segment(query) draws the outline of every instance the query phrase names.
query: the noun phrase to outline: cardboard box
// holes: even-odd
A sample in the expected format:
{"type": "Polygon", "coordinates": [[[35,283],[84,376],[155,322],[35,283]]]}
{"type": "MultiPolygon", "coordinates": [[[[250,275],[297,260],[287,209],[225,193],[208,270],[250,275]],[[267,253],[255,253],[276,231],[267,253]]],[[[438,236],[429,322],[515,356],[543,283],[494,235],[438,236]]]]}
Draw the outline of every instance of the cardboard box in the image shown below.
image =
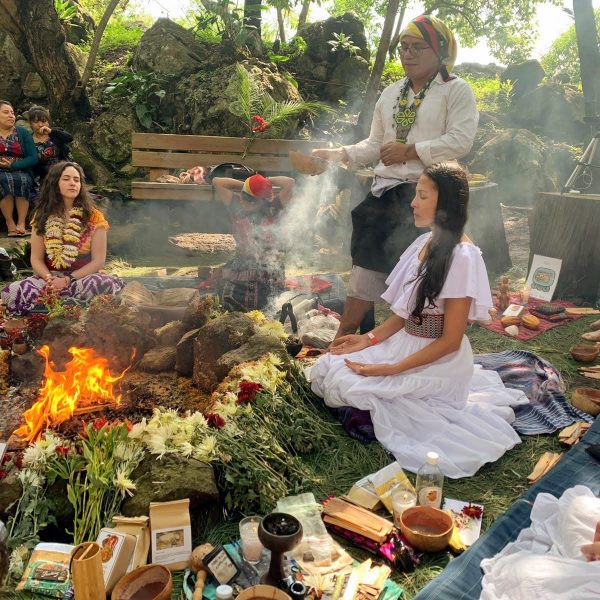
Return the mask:
{"type": "Polygon", "coordinates": [[[116,583],[126,574],[132,558],[136,544],[136,538],[132,535],[110,528],[102,528],[96,541],[100,547],[105,586],[107,594],[111,592],[116,583]]]}
{"type": "Polygon", "coordinates": [[[131,535],[136,538],[136,544],[127,572],[139,567],[147,564],[150,547],[150,540],[149,517],[145,516],[135,517],[127,517],[117,516],[112,519],[115,524],[114,530],[131,535]]]}

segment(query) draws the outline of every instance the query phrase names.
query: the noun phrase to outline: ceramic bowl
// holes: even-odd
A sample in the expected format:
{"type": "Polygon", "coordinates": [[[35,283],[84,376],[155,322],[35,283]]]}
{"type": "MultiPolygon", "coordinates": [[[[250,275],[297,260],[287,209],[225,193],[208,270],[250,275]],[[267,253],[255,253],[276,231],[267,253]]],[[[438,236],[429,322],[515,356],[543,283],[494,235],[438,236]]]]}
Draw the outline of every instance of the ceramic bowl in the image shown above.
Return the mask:
{"type": "Polygon", "coordinates": [[[600,390],[589,387],[577,387],[574,391],[571,397],[571,404],[575,407],[593,416],[596,416],[600,414],[600,390]]]}
{"type": "Polygon", "coordinates": [[[570,347],[570,353],[574,359],[580,362],[591,362],[595,360],[600,352],[600,350],[595,345],[585,344],[580,344],[570,347]]]}
{"type": "Polygon", "coordinates": [[[438,552],[442,550],[447,546],[452,534],[454,525],[452,517],[448,513],[436,508],[428,506],[416,506],[404,510],[400,518],[400,528],[402,533],[407,540],[415,549],[426,552],[438,552]]]}
{"type": "Polygon", "coordinates": [[[111,596],[111,600],[134,600],[138,598],[146,600],[170,600],[172,589],[172,577],[170,571],[162,565],[151,564],[134,569],[119,580],[113,589],[111,596]]]}
{"type": "Polygon", "coordinates": [[[291,600],[289,595],[276,587],[268,585],[257,585],[244,590],[237,596],[237,600],[291,600]]]}

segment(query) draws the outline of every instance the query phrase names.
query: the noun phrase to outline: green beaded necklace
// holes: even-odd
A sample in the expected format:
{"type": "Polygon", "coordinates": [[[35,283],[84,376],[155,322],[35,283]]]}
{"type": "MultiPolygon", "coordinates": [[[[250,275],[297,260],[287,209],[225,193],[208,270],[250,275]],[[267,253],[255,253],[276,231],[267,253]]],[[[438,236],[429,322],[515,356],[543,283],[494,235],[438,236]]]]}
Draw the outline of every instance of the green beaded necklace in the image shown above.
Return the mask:
{"type": "Polygon", "coordinates": [[[410,80],[407,78],[400,91],[393,109],[393,121],[396,132],[396,142],[406,143],[408,135],[416,119],[418,107],[419,108],[437,73],[436,73],[414,97],[413,102],[408,107],[408,96],[410,88],[410,80]]]}

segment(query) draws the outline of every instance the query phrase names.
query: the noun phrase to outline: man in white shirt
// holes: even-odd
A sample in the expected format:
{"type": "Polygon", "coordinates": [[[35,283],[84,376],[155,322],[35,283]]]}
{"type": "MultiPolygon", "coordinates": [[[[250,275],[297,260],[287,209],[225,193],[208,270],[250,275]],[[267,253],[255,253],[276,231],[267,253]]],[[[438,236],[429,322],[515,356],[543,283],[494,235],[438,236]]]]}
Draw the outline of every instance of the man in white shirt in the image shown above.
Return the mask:
{"type": "Polygon", "coordinates": [[[411,21],[401,34],[400,57],[406,77],[384,89],[376,105],[368,138],[356,144],[335,149],[314,149],[313,154],[329,161],[353,164],[366,164],[377,160],[371,192],[352,212],[353,229],[351,243],[352,269],[345,309],[336,337],[354,333],[386,288],[386,279],[404,251],[423,231],[415,228],[411,206],[416,182],[425,167],[435,163],[464,156],[471,149],[478,122],[478,115],[473,91],[465,81],[449,74],[456,58],[457,50],[454,35],[444,23],[435,17],[422,15],[411,21]]]}

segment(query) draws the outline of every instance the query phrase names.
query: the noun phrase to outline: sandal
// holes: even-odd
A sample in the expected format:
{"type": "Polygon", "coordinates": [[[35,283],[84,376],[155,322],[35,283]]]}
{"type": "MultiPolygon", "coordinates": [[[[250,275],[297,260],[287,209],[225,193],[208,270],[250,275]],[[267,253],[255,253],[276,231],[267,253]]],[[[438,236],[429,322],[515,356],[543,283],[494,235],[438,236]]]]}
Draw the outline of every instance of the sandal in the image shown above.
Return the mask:
{"type": "Polygon", "coordinates": [[[31,235],[31,230],[26,230],[17,228],[16,231],[16,236],[19,237],[26,237],[30,235],[31,235]]]}
{"type": "Polygon", "coordinates": [[[16,230],[9,230],[7,234],[7,237],[19,237],[22,235],[16,230]]]}

